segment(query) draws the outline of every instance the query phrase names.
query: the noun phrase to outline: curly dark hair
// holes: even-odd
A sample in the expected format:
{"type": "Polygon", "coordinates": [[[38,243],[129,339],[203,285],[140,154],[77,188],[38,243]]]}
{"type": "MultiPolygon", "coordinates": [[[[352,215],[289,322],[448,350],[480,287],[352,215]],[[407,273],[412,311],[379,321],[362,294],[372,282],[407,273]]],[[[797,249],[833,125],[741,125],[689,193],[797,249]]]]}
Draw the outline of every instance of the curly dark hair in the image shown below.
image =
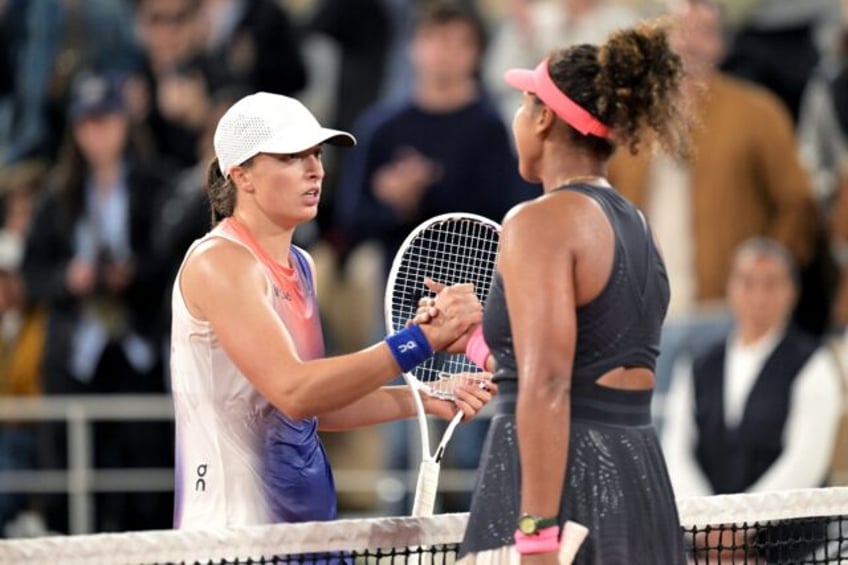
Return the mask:
{"type": "MultiPolygon", "coordinates": [[[[678,95],[684,73],[682,60],[671,48],[668,41],[668,23],[664,19],[615,32],[600,46],[584,44],[554,51],[548,58],[548,70],[555,84],[572,99],[613,130],[615,141],[627,145],[634,154],[637,150],[646,127],[654,132],[659,143],[666,151],[681,157],[687,157],[689,152],[686,123],[678,95]]],[[[569,127],[573,142],[589,149],[602,158],[608,158],[615,148],[612,141],[592,135],[584,135],[569,127]]]]}

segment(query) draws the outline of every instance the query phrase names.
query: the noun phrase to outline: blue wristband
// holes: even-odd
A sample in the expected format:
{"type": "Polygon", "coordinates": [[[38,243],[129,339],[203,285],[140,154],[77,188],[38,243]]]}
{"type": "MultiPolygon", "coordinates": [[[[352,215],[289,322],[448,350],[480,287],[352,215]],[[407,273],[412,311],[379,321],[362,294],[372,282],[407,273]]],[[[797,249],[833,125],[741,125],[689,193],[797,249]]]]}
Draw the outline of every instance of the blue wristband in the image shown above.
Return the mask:
{"type": "Polygon", "coordinates": [[[386,338],[385,340],[401,370],[405,372],[409,371],[432,356],[433,351],[422,330],[416,325],[412,325],[386,338]]]}

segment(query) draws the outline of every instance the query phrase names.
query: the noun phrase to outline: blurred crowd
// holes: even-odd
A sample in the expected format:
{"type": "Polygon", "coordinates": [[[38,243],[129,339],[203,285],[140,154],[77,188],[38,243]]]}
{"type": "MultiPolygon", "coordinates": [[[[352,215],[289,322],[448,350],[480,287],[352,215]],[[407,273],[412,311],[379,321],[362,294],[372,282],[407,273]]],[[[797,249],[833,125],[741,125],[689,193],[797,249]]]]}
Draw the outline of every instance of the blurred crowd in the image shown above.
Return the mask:
{"type": "MultiPolygon", "coordinates": [[[[657,372],[657,423],[662,426],[667,390],[710,343],[728,338],[743,315],[726,292],[739,271],[738,247],[752,238],[765,238],[787,252],[785,257],[765,244],[754,250],[788,265],[797,291],[776,304],[763,297],[762,310],[779,313],[766,333],[792,326],[819,345],[842,333],[848,317],[848,0],[825,0],[454,0],[0,0],[0,396],[168,393],[169,293],[187,247],[210,228],[203,176],[212,154],[212,133],[222,111],[244,94],[260,90],[300,97],[328,126],[354,131],[360,144],[344,154],[328,150],[323,161],[327,171],[318,218],[295,237],[315,258],[328,353],[352,351],[382,334],[381,301],[388,262],[409,230],[426,218],[450,211],[475,212],[499,221],[510,207],[541,192],[518,177],[509,128],[518,99],[500,80],[507,67],[532,66],[551,48],[601,40],[613,29],[663,14],[679,18],[673,40],[687,67],[687,116],[691,117],[693,160],[683,164],[659,153],[632,155],[622,147],[612,161],[609,180],[647,214],[666,257],[673,297],[657,372]]],[[[94,425],[94,455],[97,468],[172,467],[174,433],[168,423],[109,422],[94,425]]],[[[0,470],[65,469],[68,452],[63,423],[36,426],[0,421],[0,470]]],[[[336,468],[407,468],[407,431],[400,425],[386,429],[326,438],[336,468]]],[[[171,492],[148,494],[105,493],[97,496],[95,528],[102,531],[171,527],[171,492]]],[[[65,497],[0,492],[0,536],[69,531],[65,497]]],[[[483,420],[461,429],[449,450],[447,466],[474,470],[486,424],[483,420]]],[[[830,463],[842,406],[818,427],[832,429],[831,439],[820,443],[820,460],[830,463]]],[[[341,497],[341,511],[374,512],[374,496],[341,497]]],[[[817,486],[828,481],[823,470],[787,481],[778,487],[817,486]]],[[[838,365],[829,366],[829,397],[844,397],[838,365]]],[[[467,510],[467,497],[445,497],[443,510],[467,510]]],[[[804,411],[815,413],[822,394],[801,397],[804,411]]],[[[403,500],[379,512],[404,512],[403,500]]]]}

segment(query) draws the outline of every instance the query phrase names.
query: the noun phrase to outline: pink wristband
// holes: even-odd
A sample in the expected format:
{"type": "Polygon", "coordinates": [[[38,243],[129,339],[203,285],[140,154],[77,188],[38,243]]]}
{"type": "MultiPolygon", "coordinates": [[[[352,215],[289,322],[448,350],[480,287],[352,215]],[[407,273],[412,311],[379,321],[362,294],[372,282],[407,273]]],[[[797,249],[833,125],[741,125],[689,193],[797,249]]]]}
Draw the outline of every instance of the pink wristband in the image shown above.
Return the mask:
{"type": "Polygon", "coordinates": [[[486,369],[486,360],[490,354],[490,350],[484,339],[482,325],[479,325],[469,338],[466,346],[465,355],[481,369],[486,369]]]}
{"type": "Polygon", "coordinates": [[[559,532],[560,530],[559,526],[552,526],[539,530],[536,534],[530,535],[525,534],[517,530],[514,535],[516,551],[522,555],[553,552],[558,550],[560,546],[559,532]]]}

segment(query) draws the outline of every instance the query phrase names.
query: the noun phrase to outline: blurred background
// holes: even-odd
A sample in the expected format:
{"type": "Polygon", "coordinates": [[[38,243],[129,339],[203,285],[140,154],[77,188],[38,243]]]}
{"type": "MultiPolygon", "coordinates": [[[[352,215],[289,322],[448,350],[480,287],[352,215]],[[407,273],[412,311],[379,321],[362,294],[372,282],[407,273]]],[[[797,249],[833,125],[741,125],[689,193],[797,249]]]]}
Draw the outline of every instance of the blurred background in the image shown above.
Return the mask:
{"type": "MultiPolygon", "coordinates": [[[[674,297],[658,369],[656,419],[661,428],[676,360],[711,339],[725,335],[734,318],[724,295],[735,248],[751,236],[769,236],[788,248],[799,268],[800,293],[791,315],[792,324],[820,340],[841,334],[848,317],[848,181],[846,174],[848,3],[837,0],[723,0],[700,12],[686,0],[455,0],[438,18],[418,19],[424,0],[0,0],[0,537],[169,528],[172,522],[173,438],[168,380],[170,290],[187,247],[210,228],[204,181],[214,128],[222,112],[245,93],[262,90],[299,97],[328,126],[352,130],[360,142],[356,149],[325,153],[326,176],[319,217],[296,233],[296,241],[315,257],[328,354],[353,351],[383,336],[382,299],[387,262],[413,225],[440,212],[478,212],[499,221],[510,206],[541,193],[517,177],[509,125],[519,100],[499,78],[509,66],[534,66],[551,48],[602,40],[614,29],[665,14],[682,19],[675,41],[699,86],[690,92],[695,162],[681,164],[660,156],[615,155],[609,179],[647,213],[666,253],[674,297]]],[[[337,478],[341,516],[406,514],[419,455],[415,425],[324,435],[337,478]]],[[[487,423],[485,418],[459,430],[446,455],[441,510],[465,511],[487,423]]],[[[820,457],[829,462],[836,456],[828,444],[820,457]]]]}

